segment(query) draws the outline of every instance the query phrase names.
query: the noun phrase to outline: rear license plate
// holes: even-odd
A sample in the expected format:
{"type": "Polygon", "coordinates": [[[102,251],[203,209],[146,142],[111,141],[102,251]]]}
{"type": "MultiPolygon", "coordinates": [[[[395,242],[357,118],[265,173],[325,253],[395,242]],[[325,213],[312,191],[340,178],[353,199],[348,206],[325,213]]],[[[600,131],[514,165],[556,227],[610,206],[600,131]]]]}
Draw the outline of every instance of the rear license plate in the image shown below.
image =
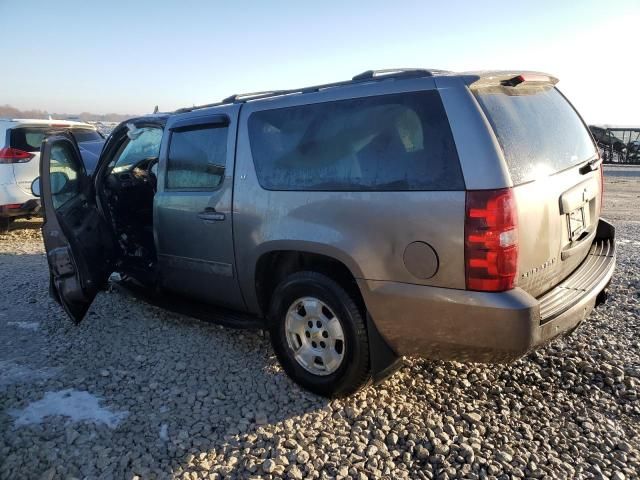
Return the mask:
{"type": "Polygon", "coordinates": [[[585,230],[585,218],[584,207],[581,207],[567,214],[567,220],[570,240],[573,241],[577,239],[585,230]]]}

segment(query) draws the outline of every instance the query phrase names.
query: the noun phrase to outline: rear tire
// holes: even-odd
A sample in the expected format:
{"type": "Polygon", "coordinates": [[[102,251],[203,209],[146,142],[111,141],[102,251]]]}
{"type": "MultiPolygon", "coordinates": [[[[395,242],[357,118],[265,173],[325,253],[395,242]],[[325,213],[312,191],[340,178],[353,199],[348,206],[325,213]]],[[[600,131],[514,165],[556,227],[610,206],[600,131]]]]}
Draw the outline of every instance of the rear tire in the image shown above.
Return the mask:
{"type": "Polygon", "coordinates": [[[3,234],[8,232],[9,228],[9,226],[12,220],[11,217],[0,217],[0,234],[3,234]]]}
{"type": "Polygon", "coordinates": [[[368,339],[365,322],[354,298],[336,282],[327,276],[312,271],[304,271],[289,275],[277,287],[272,297],[269,320],[271,342],[278,358],[286,373],[299,385],[319,395],[335,398],[350,395],[370,383],[371,377],[368,339]]]}

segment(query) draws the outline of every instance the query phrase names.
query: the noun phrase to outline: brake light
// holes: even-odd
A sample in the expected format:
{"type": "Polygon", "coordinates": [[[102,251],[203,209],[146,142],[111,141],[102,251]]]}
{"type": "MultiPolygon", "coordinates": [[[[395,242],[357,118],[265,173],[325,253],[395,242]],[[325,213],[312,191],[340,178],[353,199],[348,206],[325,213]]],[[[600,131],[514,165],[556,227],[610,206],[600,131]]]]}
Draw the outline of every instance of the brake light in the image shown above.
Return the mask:
{"type": "Polygon", "coordinates": [[[30,161],[35,155],[31,153],[21,150],[14,148],[9,147],[0,149],[0,164],[25,163],[30,161]]]}
{"type": "Polygon", "coordinates": [[[549,83],[551,79],[546,75],[530,73],[522,74],[501,82],[502,86],[509,86],[513,87],[517,86],[522,83],[549,83]]]}
{"type": "Polygon", "coordinates": [[[467,191],[466,196],[465,242],[465,260],[466,288],[470,290],[495,292],[508,290],[514,288],[517,272],[518,248],[518,238],[515,200],[512,189],[502,189],[498,190],[485,190],[467,191]]]}

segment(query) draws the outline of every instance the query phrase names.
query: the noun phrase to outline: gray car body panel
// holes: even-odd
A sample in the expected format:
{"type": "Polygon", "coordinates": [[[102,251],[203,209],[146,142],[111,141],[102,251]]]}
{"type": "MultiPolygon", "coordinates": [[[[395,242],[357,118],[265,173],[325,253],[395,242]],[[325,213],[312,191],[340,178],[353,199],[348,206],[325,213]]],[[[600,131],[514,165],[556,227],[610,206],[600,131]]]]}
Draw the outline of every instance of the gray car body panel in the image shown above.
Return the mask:
{"type": "Polygon", "coordinates": [[[287,96],[245,103],[240,113],[237,151],[233,217],[237,251],[243,253],[238,258],[238,270],[244,297],[251,312],[261,314],[256,292],[256,265],[261,256],[272,251],[291,250],[326,255],[341,261],[356,278],[375,280],[393,280],[406,283],[463,289],[465,284],[463,251],[465,191],[362,192],[274,191],[262,189],[257,179],[249,141],[247,119],[256,111],[361,97],[436,89],[433,77],[412,80],[386,81],[329,89],[316,93],[287,96]],[[439,258],[439,269],[430,279],[417,278],[407,270],[403,258],[406,247],[417,240],[432,246],[439,258]]]}
{"type": "Polygon", "coordinates": [[[458,153],[465,182],[466,188],[470,190],[498,189],[512,186],[512,181],[506,166],[501,148],[486,117],[469,90],[463,78],[457,77],[446,76],[434,78],[449,120],[458,153]]]}

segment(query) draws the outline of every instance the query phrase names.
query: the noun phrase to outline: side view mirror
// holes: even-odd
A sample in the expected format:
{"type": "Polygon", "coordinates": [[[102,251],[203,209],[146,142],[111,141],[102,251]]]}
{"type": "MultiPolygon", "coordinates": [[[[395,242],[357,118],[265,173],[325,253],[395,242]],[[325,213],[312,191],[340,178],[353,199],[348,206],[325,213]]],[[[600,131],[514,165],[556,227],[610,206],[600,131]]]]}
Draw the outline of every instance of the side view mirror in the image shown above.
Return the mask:
{"type": "Polygon", "coordinates": [[[40,177],[37,177],[32,181],[30,189],[31,188],[32,195],[36,197],[40,197],[41,195],[40,181],[40,177]]]}
{"type": "MultiPolygon", "coordinates": [[[[54,195],[61,193],[64,189],[69,181],[69,178],[67,174],[63,172],[51,172],[50,175],[51,190],[51,194],[54,195]]],[[[41,197],[41,181],[40,177],[36,177],[31,184],[31,190],[32,194],[36,197],[41,197]]]]}

